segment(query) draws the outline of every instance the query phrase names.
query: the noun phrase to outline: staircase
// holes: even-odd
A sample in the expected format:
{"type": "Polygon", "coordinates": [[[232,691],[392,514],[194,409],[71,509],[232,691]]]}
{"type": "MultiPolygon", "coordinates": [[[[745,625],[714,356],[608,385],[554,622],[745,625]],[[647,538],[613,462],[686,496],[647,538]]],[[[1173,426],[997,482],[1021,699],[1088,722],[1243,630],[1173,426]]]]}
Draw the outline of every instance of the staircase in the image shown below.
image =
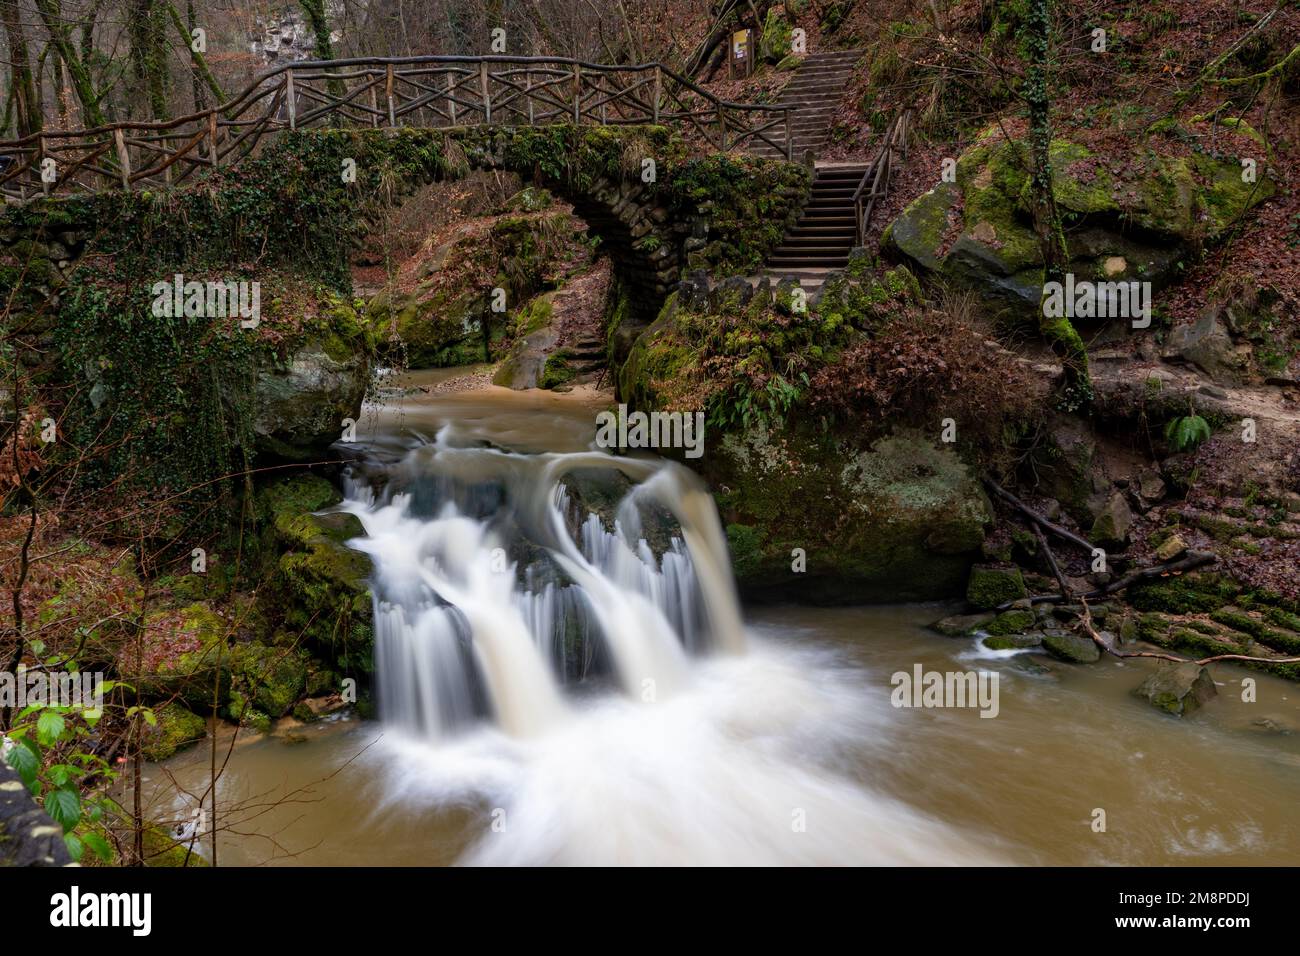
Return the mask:
{"type": "Polygon", "coordinates": [[[856,223],[853,196],[868,166],[862,164],[820,165],[815,170],[811,193],[798,221],[768,258],[764,274],[779,278],[791,277],[799,279],[804,287],[819,288],[828,272],[847,266],[850,252],[856,241],[856,223]]]}
{"type": "MultiPolygon", "coordinates": [[[[863,53],[859,50],[811,53],[803,61],[779,96],[777,103],[796,106],[791,117],[791,134],[794,161],[802,161],[809,149],[815,153],[825,145],[833,113],[842,98],[854,64],[863,53]]],[[[750,149],[751,154],[766,158],[785,159],[784,152],[759,140],[750,149]]]]}

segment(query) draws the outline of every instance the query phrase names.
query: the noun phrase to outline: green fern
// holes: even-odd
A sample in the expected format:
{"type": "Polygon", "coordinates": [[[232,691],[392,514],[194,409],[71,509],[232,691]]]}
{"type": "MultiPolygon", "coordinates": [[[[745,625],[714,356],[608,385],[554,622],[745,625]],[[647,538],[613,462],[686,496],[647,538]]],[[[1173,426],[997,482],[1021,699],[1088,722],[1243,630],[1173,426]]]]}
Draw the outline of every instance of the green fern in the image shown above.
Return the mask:
{"type": "Polygon", "coordinates": [[[1176,452],[1188,451],[1197,447],[1211,436],[1210,424],[1202,417],[1193,413],[1170,420],[1165,426],[1164,435],[1172,450],[1176,452]]]}

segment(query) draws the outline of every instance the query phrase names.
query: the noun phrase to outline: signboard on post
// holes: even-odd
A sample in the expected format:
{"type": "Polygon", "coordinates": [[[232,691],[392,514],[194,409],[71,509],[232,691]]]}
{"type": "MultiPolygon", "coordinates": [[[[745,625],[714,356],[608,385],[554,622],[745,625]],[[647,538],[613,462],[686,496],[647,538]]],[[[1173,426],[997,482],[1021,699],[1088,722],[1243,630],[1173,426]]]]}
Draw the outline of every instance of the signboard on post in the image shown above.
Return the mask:
{"type": "Polygon", "coordinates": [[[728,75],[730,79],[738,76],[745,78],[752,74],[753,52],[753,31],[749,29],[743,29],[734,32],[731,37],[730,46],[730,55],[728,59],[728,75]]]}

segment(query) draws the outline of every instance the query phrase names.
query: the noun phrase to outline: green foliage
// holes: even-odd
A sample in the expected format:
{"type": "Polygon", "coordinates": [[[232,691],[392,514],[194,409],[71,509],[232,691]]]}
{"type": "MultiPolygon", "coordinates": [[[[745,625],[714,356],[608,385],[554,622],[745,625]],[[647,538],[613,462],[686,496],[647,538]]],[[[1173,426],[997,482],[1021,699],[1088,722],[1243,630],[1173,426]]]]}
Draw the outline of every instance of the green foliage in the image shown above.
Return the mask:
{"type": "MultiPolygon", "coordinates": [[[[65,844],[71,857],[79,861],[87,847],[103,861],[111,859],[111,850],[96,830],[107,812],[115,810],[115,804],[103,792],[116,778],[117,774],[106,760],[95,752],[94,741],[97,726],[104,714],[90,702],[71,705],[33,703],[18,712],[7,735],[13,744],[5,759],[18,774],[33,796],[41,802],[47,814],[63,829],[65,844]],[[89,781],[83,792],[82,781],[89,781]]],[[[132,708],[129,717],[138,712],[152,720],[152,712],[141,708],[132,708]]],[[[105,681],[102,686],[105,696],[114,688],[115,682],[105,681]]],[[[41,650],[38,642],[32,650],[41,650]]],[[[51,680],[57,672],[50,671],[51,680]]]]}
{"type": "Polygon", "coordinates": [[[1164,436],[1171,449],[1176,452],[1190,451],[1196,448],[1211,436],[1210,424],[1202,417],[1193,413],[1172,419],[1165,425],[1164,436]]]}

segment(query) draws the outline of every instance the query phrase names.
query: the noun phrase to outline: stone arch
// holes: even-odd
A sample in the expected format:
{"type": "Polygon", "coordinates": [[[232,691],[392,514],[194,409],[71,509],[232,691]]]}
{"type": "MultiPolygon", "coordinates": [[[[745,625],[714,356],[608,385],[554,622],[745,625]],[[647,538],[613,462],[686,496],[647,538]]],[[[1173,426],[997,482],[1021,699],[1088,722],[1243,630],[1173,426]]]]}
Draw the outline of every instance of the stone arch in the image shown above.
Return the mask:
{"type": "MultiPolygon", "coordinates": [[[[572,205],[576,215],[587,223],[591,231],[601,237],[603,250],[610,258],[616,278],[627,296],[633,320],[646,325],[657,315],[666,297],[678,285],[686,259],[686,240],[702,227],[701,217],[675,218],[640,177],[639,172],[616,177],[601,173],[584,177],[547,175],[538,165],[510,160],[509,150],[496,148],[475,148],[467,156],[467,163],[455,176],[421,175],[399,184],[399,189],[409,192],[437,181],[454,181],[475,170],[511,172],[525,183],[542,187],[572,205]]],[[[465,136],[477,138],[478,130],[466,130],[465,136]]],[[[384,131],[364,131],[363,135],[384,135],[384,131]]]]}

